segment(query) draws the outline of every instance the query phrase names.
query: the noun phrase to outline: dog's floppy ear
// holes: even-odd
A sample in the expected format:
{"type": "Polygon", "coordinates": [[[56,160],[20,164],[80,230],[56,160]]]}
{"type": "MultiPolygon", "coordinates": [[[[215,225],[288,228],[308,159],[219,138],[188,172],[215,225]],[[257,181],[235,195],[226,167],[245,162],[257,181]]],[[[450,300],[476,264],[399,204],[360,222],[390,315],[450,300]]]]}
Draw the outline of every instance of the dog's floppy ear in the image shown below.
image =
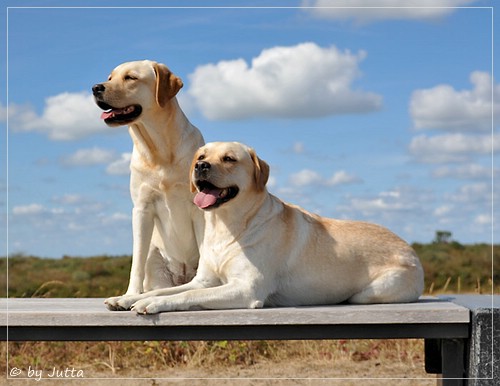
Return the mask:
{"type": "Polygon", "coordinates": [[[156,99],[158,104],[163,108],[167,102],[176,95],[183,86],[182,80],[175,75],[163,64],[158,63],[154,63],[153,66],[156,76],[156,99]]]}
{"type": "Polygon", "coordinates": [[[193,182],[193,175],[195,166],[198,160],[198,152],[196,152],[193,158],[189,173],[190,189],[191,193],[195,193],[197,191],[196,187],[193,182]]]}
{"type": "Polygon", "coordinates": [[[256,154],[255,150],[250,148],[249,153],[254,164],[255,175],[255,180],[256,186],[258,191],[262,191],[264,190],[269,177],[270,169],[269,165],[264,161],[259,158],[256,154]]]}

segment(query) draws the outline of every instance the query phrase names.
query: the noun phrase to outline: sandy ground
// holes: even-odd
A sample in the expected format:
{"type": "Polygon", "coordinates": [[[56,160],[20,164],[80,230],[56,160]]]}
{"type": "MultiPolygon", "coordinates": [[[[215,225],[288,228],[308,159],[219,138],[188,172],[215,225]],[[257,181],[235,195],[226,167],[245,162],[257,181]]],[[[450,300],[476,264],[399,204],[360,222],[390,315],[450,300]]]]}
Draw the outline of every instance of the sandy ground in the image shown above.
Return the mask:
{"type": "MultiPolygon", "coordinates": [[[[258,386],[275,385],[279,386],[298,385],[362,385],[407,386],[436,385],[436,377],[425,373],[422,363],[417,363],[413,366],[396,363],[387,368],[378,361],[368,361],[360,362],[342,361],[333,366],[326,363],[299,363],[295,362],[261,363],[247,367],[230,366],[225,368],[211,369],[203,368],[199,369],[189,368],[177,369],[173,368],[162,371],[156,371],[150,374],[144,372],[140,373],[136,370],[129,371],[125,370],[114,376],[111,372],[103,373],[88,373],[82,370],[85,378],[43,379],[37,382],[35,378],[27,379],[0,379],[0,385],[22,385],[45,384],[55,382],[59,385],[100,385],[141,386],[172,385],[213,385],[258,386]]],[[[72,375],[77,376],[76,370],[72,375]]],[[[47,372],[45,376],[51,373],[47,372]]]]}

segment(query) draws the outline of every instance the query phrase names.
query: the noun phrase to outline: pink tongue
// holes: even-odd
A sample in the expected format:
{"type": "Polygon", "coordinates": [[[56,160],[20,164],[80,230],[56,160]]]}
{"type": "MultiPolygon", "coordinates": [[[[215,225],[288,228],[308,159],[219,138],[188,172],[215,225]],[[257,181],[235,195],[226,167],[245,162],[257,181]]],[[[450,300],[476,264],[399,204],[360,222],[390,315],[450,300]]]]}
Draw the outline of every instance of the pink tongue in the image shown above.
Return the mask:
{"type": "Polygon", "coordinates": [[[101,115],[101,119],[106,119],[114,117],[115,115],[124,114],[128,111],[128,108],[123,108],[119,109],[113,109],[109,111],[104,111],[101,115]]]}
{"type": "Polygon", "coordinates": [[[206,189],[196,194],[194,201],[194,202],[199,208],[204,209],[211,206],[215,204],[218,198],[221,191],[220,189],[206,189]]]}
{"type": "Polygon", "coordinates": [[[109,118],[113,116],[114,114],[113,110],[112,110],[108,112],[103,112],[101,115],[101,119],[103,119],[104,120],[109,118]]]}

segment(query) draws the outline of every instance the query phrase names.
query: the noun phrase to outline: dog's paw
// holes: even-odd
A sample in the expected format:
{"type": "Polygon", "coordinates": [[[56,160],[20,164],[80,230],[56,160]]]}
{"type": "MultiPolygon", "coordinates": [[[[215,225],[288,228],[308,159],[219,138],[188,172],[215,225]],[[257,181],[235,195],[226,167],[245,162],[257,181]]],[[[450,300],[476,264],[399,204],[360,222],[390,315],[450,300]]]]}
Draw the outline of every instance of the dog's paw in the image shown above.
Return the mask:
{"type": "Polygon", "coordinates": [[[114,311],[123,311],[130,310],[133,304],[137,301],[137,296],[127,295],[122,295],[124,296],[112,297],[111,297],[105,300],[105,304],[109,310],[114,311]]]}
{"type": "Polygon", "coordinates": [[[143,299],[136,302],[132,305],[132,310],[139,314],[154,314],[165,311],[169,311],[168,303],[167,304],[159,298],[155,297],[148,297],[150,298],[143,299]]]}

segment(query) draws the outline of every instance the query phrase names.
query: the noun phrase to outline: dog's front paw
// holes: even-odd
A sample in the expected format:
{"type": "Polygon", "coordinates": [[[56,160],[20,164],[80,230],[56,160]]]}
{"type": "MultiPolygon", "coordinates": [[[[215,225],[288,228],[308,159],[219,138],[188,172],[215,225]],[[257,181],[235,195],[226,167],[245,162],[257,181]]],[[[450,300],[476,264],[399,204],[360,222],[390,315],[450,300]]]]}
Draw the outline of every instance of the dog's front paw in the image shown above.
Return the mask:
{"type": "Polygon", "coordinates": [[[159,297],[149,297],[135,302],[132,306],[132,310],[140,314],[154,314],[165,311],[169,311],[170,307],[159,297]]]}
{"type": "Polygon", "coordinates": [[[111,297],[105,300],[105,304],[109,310],[114,311],[123,311],[130,310],[132,306],[137,300],[137,296],[129,295],[122,295],[124,296],[112,297],[111,297]]]}

